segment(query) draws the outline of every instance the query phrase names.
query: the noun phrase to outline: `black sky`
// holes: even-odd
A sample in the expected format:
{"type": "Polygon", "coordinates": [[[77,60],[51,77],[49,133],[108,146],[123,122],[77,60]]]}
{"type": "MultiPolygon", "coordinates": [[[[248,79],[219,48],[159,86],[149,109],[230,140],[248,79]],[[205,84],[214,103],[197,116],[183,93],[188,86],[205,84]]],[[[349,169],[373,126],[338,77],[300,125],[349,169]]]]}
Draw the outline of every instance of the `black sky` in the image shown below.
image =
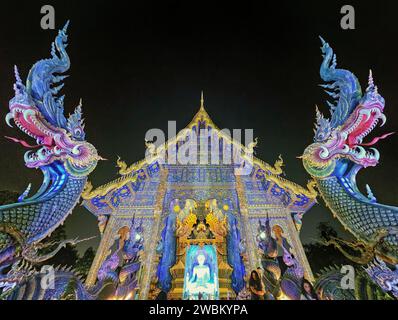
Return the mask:
{"type": "MultiPolygon", "coordinates": [[[[388,122],[384,131],[398,131],[398,64],[397,60],[398,22],[398,5],[396,1],[349,1],[356,8],[356,31],[345,31],[340,28],[340,8],[348,2],[334,1],[242,1],[238,2],[202,1],[34,1],[2,2],[0,13],[0,116],[2,120],[8,111],[8,101],[13,95],[13,65],[17,64],[24,77],[35,61],[49,56],[50,44],[56,35],[56,31],[45,31],[40,28],[40,7],[46,3],[55,6],[57,28],[61,28],[67,19],[71,20],[68,51],[73,64],[64,88],[66,111],[70,113],[83,97],[88,140],[96,146],[102,156],[110,161],[100,163],[90,179],[96,186],[116,178],[115,158],[118,154],[130,164],[144,157],[144,137],[147,130],[153,128],[166,129],[168,120],[176,120],[180,130],[192,119],[199,106],[200,91],[204,89],[207,111],[220,128],[252,128],[261,141],[256,156],[272,164],[281,153],[285,160],[287,178],[303,185],[309,178],[297,157],[313,139],[314,107],[317,103],[326,114],[325,95],[319,87],[319,68],[321,61],[319,35],[323,36],[337,52],[339,66],[351,69],[365,86],[369,68],[373,69],[377,84],[387,102],[386,111],[388,122]]],[[[365,170],[359,177],[360,186],[369,183],[380,202],[397,205],[398,183],[397,153],[398,137],[394,136],[378,144],[383,158],[379,167],[365,170]]],[[[0,189],[9,189],[22,192],[31,181],[37,186],[41,180],[39,172],[28,170],[23,163],[23,148],[0,138],[0,189]]],[[[84,237],[98,234],[96,220],[84,208],[77,208],[67,222],[67,229],[70,235],[84,237]]],[[[315,236],[316,223],[332,220],[321,199],[319,204],[305,216],[302,237],[305,243],[315,236]]],[[[0,135],[23,135],[15,130],[8,128],[3,120],[0,124],[0,135]]],[[[81,249],[97,243],[93,241],[82,245],[81,249]]]]}

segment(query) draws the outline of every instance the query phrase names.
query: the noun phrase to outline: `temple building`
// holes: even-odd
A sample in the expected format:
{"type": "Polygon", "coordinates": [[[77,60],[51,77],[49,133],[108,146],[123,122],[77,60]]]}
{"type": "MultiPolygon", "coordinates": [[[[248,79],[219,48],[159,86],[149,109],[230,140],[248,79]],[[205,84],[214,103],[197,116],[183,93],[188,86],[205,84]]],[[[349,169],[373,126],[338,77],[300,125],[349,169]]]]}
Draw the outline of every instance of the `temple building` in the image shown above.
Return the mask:
{"type": "Polygon", "coordinates": [[[275,258],[290,255],[301,266],[306,279],[313,281],[313,276],[299,237],[302,217],[315,204],[317,195],[311,184],[304,188],[284,178],[282,157],[272,166],[253,156],[256,143],[245,145],[235,140],[215,125],[205,109],[203,95],[200,108],[189,125],[163,144],[156,146],[147,142],[147,153],[145,159],[129,166],[121,160],[117,161],[120,176],[116,180],[94,189],[89,182],[83,195],[83,205],[97,217],[102,238],[87,279],[87,285],[94,285],[108,266],[107,262],[116,260],[119,286],[115,295],[127,299],[154,299],[159,292],[163,292],[170,299],[234,299],[246,287],[251,271],[264,266],[264,241],[269,237],[276,239],[275,258]],[[201,146],[195,157],[197,161],[183,161],[176,155],[183,149],[190,151],[190,146],[201,146]]]}

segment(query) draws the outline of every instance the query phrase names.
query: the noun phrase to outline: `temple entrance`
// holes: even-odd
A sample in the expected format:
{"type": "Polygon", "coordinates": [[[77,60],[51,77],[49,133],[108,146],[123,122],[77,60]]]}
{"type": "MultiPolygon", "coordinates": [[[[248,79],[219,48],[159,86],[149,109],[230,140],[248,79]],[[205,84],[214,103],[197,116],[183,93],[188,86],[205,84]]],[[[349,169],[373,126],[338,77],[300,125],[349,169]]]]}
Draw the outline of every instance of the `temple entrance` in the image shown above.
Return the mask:
{"type": "Polygon", "coordinates": [[[172,287],[168,295],[169,299],[200,300],[213,300],[224,299],[236,295],[231,287],[231,275],[234,269],[228,264],[227,241],[228,229],[227,222],[227,218],[217,206],[217,201],[214,199],[198,203],[192,199],[186,199],[184,208],[178,211],[176,219],[176,263],[170,269],[170,273],[172,277],[172,287]]]}
{"type": "Polygon", "coordinates": [[[185,269],[183,300],[218,300],[219,296],[218,267],[216,248],[212,245],[206,245],[201,248],[199,245],[194,245],[189,247],[186,258],[185,269]]]}

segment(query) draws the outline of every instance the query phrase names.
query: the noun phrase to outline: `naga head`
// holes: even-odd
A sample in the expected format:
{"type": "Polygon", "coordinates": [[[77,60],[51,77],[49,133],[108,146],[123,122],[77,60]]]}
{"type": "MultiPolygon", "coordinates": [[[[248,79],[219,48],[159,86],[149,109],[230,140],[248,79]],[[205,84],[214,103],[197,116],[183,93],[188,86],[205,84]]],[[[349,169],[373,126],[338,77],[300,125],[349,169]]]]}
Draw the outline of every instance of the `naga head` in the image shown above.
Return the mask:
{"type": "Polygon", "coordinates": [[[88,174],[93,170],[100,159],[94,146],[85,141],[84,122],[80,103],[73,114],[67,119],[64,115],[63,96],[57,96],[63,86],[62,82],[67,76],[62,74],[70,68],[70,61],[66,51],[68,22],[63,29],[59,31],[51,50],[52,58],[39,61],[30,70],[25,86],[15,66],[16,83],[14,85],[15,97],[9,102],[9,112],[6,117],[7,124],[12,128],[11,121],[23,132],[35,140],[36,144],[31,144],[23,140],[7,137],[9,139],[22,145],[30,150],[25,153],[24,160],[28,168],[38,168],[49,165],[56,161],[64,163],[67,170],[73,175],[79,176],[88,174]]]}
{"type": "Polygon", "coordinates": [[[266,218],[264,225],[260,219],[259,221],[258,234],[256,238],[256,239],[258,243],[258,247],[263,251],[266,256],[272,258],[276,258],[278,254],[278,251],[277,244],[276,240],[272,237],[271,232],[270,220],[268,216],[267,215],[267,220],[266,218]]]}
{"type": "Polygon", "coordinates": [[[390,293],[396,298],[398,298],[398,266],[395,266],[395,270],[390,269],[383,261],[376,258],[375,261],[368,265],[365,270],[371,279],[381,287],[384,292],[390,293]]]}
{"type": "Polygon", "coordinates": [[[379,123],[382,127],[386,122],[386,118],[384,114],[385,100],[379,93],[373,79],[372,71],[370,72],[368,85],[364,96],[357,78],[351,72],[341,69],[336,69],[337,63],[336,56],[330,46],[322,39],[322,50],[324,60],[322,64],[320,73],[322,78],[327,84],[321,85],[334,100],[334,102],[327,102],[330,108],[331,118],[327,118],[316,108],[316,118],[314,143],[306,149],[302,157],[306,169],[312,176],[320,178],[327,177],[335,171],[337,160],[350,161],[360,168],[374,167],[379,163],[380,157],[379,151],[373,147],[378,141],[387,137],[392,134],[386,134],[368,142],[364,141],[379,123]]]}

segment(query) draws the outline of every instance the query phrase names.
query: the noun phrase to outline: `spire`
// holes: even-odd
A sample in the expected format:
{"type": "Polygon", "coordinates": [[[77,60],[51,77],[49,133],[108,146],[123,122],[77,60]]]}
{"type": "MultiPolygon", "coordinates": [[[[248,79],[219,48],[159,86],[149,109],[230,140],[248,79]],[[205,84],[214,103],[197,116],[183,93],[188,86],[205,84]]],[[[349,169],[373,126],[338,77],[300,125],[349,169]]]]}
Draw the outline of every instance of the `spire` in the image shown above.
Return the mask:
{"type": "Polygon", "coordinates": [[[202,90],[201,94],[200,103],[200,107],[188,127],[192,125],[196,125],[200,122],[201,123],[205,123],[208,125],[210,124],[213,128],[217,128],[216,126],[211,119],[207,112],[205,108],[205,103],[204,94],[202,90]]]}
{"type": "Polygon", "coordinates": [[[204,110],[204,94],[202,90],[201,95],[201,104],[200,109],[203,110],[204,110]]]}

